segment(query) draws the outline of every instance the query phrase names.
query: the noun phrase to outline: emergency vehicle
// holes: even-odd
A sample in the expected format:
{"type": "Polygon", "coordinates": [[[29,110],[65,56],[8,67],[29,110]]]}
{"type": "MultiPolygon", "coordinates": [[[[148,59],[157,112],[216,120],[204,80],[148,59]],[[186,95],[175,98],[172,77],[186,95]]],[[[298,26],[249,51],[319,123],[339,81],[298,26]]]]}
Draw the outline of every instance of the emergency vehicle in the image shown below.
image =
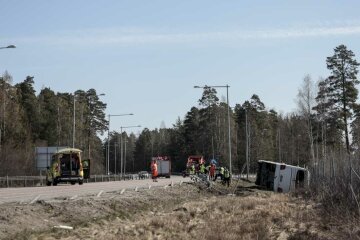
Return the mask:
{"type": "Polygon", "coordinates": [[[66,148],[56,151],[52,156],[51,166],[47,167],[46,182],[47,186],[53,185],[54,186],[61,182],[70,182],[73,186],[75,183],[79,183],[79,185],[82,185],[84,180],[90,177],[90,159],[82,160],[81,155],[82,151],[78,149],[74,148],[66,148]]]}
{"type": "Polygon", "coordinates": [[[152,157],[152,161],[156,161],[157,165],[158,175],[158,177],[161,177],[170,178],[171,174],[171,164],[170,157],[166,156],[159,156],[157,157],[152,157]]]}
{"type": "Polygon", "coordinates": [[[183,172],[183,177],[189,176],[191,171],[192,166],[194,166],[195,170],[195,173],[197,173],[199,172],[199,168],[201,164],[205,164],[205,160],[203,156],[199,155],[192,155],[188,157],[186,166],[186,170],[184,171],[183,172]]]}

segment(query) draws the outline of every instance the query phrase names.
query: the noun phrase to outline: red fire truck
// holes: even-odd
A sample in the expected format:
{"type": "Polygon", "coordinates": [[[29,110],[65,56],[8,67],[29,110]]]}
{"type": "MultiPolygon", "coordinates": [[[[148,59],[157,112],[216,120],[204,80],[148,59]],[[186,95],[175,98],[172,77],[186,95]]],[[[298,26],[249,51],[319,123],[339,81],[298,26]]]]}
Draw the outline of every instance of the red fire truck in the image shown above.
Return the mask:
{"type": "Polygon", "coordinates": [[[190,157],[189,155],[186,166],[186,170],[183,172],[183,176],[189,176],[191,171],[192,166],[194,165],[196,174],[198,171],[199,173],[199,168],[201,164],[205,164],[205,160],[203,156],[199,155],[191,155],[190,157]]]}
{"type": "Polygon", "coordinates": [[[156,157],[152,157],[152,161],[156,161],[158,169],[158,177],[163,177],[170,178],[171,174],[171,164],[170,157],[166,156],[160,156],[156,157]]]}

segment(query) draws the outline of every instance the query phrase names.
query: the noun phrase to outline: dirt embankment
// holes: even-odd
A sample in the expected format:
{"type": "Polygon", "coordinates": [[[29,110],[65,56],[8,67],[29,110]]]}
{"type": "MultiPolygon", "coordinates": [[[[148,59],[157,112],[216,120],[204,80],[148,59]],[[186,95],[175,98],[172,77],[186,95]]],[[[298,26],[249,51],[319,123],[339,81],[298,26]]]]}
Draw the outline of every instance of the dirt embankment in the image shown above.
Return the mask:
{"type": "Polygon", "coordinates": [[[284,194],[278,194],[241,187],[237,188],[236,195],[222,195],[217,191],[208,191],[191,184],[185,184],[181,186],[144,190],[139,192],[129,191],[122,194],[116,192],[103,194],[100,198],[90,197],[72,200],[68,199],[59,199],[49,202],[40,201],[32,205],[6,204],[0,205],[0,239],[220,239],[360,239],[360,227],[342,222],[336,223],[325,218],[320,205],[284,194]],[[60,225],[71,226],[72,230],[53,228],[60,225]]]}

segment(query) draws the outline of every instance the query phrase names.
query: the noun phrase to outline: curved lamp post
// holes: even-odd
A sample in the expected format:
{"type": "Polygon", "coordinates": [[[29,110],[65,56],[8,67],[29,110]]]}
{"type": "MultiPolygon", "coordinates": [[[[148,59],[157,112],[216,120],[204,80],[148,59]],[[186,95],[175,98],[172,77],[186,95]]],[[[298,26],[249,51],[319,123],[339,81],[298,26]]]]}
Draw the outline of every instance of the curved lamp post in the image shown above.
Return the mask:
{"type": "Polygon", "coordinates": [[[106,171],[106,175],[109,175],[109,156],[110,150],[109,152],[110,146],[110,118],[112,117],[123,116],[134,115],[133,113],[130,113],[126,114],[109,114],[108,117],[108,139],[107,156],[107,162],[106,171]]]}
{"type": "MultiPolygon", "coordinates": [[[[123,157],[123,153],[124,153],[123,149],[123,145],[122,136],[123,129],[128,128],[136,128],[141,127],[141,125],[137,125],[135,126],[124,126],[126,127],[122,126],[120,128],[120,149],[121,153],[120,151],[121,163],[121,169],[120,174],[121,178],[125,173],[126,162],[126,158],[124,163],[123,157]]],[[[115,171],[116,173],[116,170],[115,171]]]]}
{"type": "Polygon", "coordinates": [[[229,169],[231,175],[232,173],[232,165],[231,148],[231,138],[230,121],[230,110],[229,101],[228,88],[231,86],[227,85],[214,86],[210,86],[204,85],[206,86],[194,86],[194,88],[201,88],[203,89],[207,87],[214,88],[226,88],[227,92],[227,98],[228,114],[228,136],[229,160],[229,169]]]}

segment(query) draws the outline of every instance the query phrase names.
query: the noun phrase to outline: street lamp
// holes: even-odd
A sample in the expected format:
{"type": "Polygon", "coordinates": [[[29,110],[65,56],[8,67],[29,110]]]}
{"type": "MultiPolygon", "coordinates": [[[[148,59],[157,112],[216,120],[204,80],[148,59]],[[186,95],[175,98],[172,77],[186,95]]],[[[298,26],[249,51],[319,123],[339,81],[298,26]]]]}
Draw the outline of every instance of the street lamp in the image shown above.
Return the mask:
{"type": "Polygon", "coordinates": [[[14,45],[9,45],[5,47],[0,47],[0,49],[5,49],[12,48],[16,48],[16,46],[14,45]]]}
{"type": "MultiPolygon", "coordinates": [[[[75,114],[76,110],[75,105],[76,100],[76,96],[77,96],[76,92],[74,92],[73,107],[73,137],[72,146],[74,149],[75,145],[75,130],[76,120],[75,122],[76,118],[75,120],[76,112],[75,114]]],[[[106,94],[102,93],[98,95],[95,96],[103,96],[106,94]]],[[[89,151],[89,159],[90,157],[90,149],[89,151]]]]}
{"type": "Polygon", "coordinates": [[[228,88],[231,86],[227,85],[214,86],[210,86],[204,85],[206,86],[194,86],[194,88],[203,88],[201,89],[208,88],[226,88],[227,92],[227,97],[228,115],[228,136],[229,160],[229,169],[231,175],[232,173],[232,163],[231,158],[232,160],[231,153],[231,139],[230,122],[230,108],[229,103],[228,88]]]}
{"type": "Polygon", "coordinates": [[[75,146],[75,123],[76,125],[75,121],[76,123],[75,118],[75,107],[76,97],[77,95],[74,91],[73,106],[73,135],[72,148],[76,147],[75,146]]]}
{"type": "Polygon", "coordinates": [[[128,113],[130,114],[109,114],[108,117],[108,140],[107,155],[107,159],[106,164],[107,162],[106,170],[106,174],[109,175],[109,156],[110,150],[109,152],[110,146],[110,118],[113,117],[120,116],[135,115],[132,113],[128,113]]]}
{"type": "Polygon", "coordinates": [[[122,177],[125,172],[125,165],[123,159],[123,150],[122,135],[123,129],[130,128],[136,128],[141,127],[141,125],[138,125],[134,126],[124,126],[126,127],[121,126],[120,129],[120,149],[121,153],[120,151],[121,163],[121,169],[120,176],[122,177]]]}

